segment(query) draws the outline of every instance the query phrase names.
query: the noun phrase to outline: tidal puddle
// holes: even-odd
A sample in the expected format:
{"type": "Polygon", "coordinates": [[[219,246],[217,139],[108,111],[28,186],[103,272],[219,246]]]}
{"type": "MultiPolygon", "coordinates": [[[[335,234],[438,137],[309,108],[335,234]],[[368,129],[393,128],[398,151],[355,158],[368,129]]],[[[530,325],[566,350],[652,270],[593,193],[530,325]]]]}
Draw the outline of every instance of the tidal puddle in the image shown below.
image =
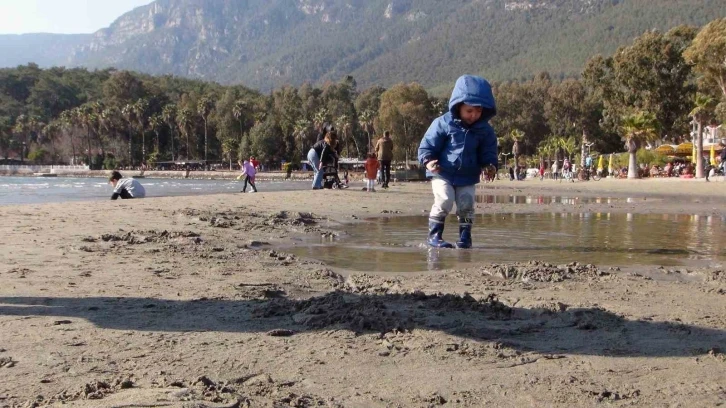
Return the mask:
{"type": "MultiPolygon", "coordinates": [[[[662,265],[666,266],[687,265],[726,259],[724,218],[712,216],[636,214],[579,213],[575,214],[553,213],[532,214],[481,214],[476,217],[473,233],[474,247],[470,250],[439,250],[426,248],[427,216],[374,218],[347,227],[336,241],[305,241],[285,250],[297,255],[321,260],[334,267],[357,271],[384,272],[398,272],[434,270],[469,267],[477,263],[506,262],[538,260],[559,264],[575,262],[603,265],[662,265]]],[[[449,217],[444,238],[451,242],[456,240],[458,225],[455,217],[449,217]]]]}

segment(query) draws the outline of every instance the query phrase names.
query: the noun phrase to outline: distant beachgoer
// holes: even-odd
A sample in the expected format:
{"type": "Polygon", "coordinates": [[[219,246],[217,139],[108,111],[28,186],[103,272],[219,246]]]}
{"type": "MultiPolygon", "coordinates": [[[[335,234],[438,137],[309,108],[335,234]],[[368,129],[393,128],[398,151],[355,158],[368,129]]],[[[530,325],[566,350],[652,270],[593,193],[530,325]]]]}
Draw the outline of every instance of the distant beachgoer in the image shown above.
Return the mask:
{"type": "Polygon", "coordinates": [[[376,175],[378,171],[381,167],[381,165],[377,159],[375,153],[370,153],[367,158],[365,162],[366,177],[367,185],[367,192],[375,192],[376,175]]]}
{"type": "Polygon", "coordinates": [[[336,148],[338,143],[337,139],[337,135],[334,130],[325,135],[323,140],[316,142],[309,151],[307,157],[310,164],[313,168],[314,173],[314,177],[312,185],[312,190],[317,190],[322,189],[322,180],[324,175],[323,168],[324,164],[334,164],[337,158],[337,153],[336,148]]]}
{"type": "Polygon", "coordinates": [[[124,178],[118,171],[114,171],[110,177],[108,182],[115,188],[111,197],[112,200],[117,200],[119,197],[123,199],[137,199],[145,197],[145,189],[136,179],[130,178],[124,178]]]}
{"type": "Polygon", "coordinates": [[[257,192],[255,181],[256,170],[251,162],[246,160],[242,165],[242,173],[239,178],[244,177],[244,185],[241,191],[242,193],[246,192],[248,182],[252,188],[252,194],[257,192]]]}
{"type": "Polygon", "coordinates": [[[377,157],[380,161],[382,177],[382,188],[387,189],[391,178],[391,163],[393,156],[393,142],[391,139],[389,131],[385,131],[383,137],[378,140],[375,146],[375,152],[377,157]]]}
{"type": "Polygon", "coordinates": [[[251,156],[249,160],[250,164],[254,167],[255,170],[261,170],[261,165],[259,161],[254,157],[251,156]]]}
{"type": "Polygon", "coordinates": [[[459,238],[455,246],[459,248],[471,248],[476,189],[482,171],[489,173],[495,171],[498,163],[496,134],[488,121],[496,115],[495,99],[490,84],[483,78],[466,74],[457,80],[449,102],[449,111],[433,121],[420,144],[418,151],[418,161],[427,168],[427,175],[431,180],[434,202],[429,217],[429,230],[427,242],[430,247],[450,248],[454,246],[443,239],[444,225],[446,217],[456,204],[459,227],[459,238]]]}
{"type": "Polygon", "coordinates": [[[316,141],[316,143],[321,141],[324,140],[325,135],[332,131],[334,132],[335,131],[335,127],[331,124],[327,122],[324,122],[318,135],[316,141]]]}

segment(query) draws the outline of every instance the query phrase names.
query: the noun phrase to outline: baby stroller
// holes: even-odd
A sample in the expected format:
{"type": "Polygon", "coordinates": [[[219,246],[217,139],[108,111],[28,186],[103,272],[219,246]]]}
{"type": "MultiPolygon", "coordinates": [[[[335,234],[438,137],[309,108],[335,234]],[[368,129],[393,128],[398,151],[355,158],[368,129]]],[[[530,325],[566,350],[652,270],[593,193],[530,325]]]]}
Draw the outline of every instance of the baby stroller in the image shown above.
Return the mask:
{"type": "Polygon", "coordinates": [[[344,189],[348,187],[340,179],[338,173],[337,167],[332,164],[328,164],[323,166],[322,170],[323,172],[323,180],[322,184],[324,189],[344,189]]]}

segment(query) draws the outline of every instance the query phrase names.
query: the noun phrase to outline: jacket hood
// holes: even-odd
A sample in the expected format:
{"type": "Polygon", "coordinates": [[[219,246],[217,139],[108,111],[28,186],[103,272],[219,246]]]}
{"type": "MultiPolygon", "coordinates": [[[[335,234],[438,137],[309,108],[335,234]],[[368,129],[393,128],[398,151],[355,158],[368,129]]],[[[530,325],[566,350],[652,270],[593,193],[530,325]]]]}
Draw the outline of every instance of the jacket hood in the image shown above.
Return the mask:
{"type": "Polygon", "coordinates": [[[472,106],[479,106],[483,108],[482,116],[480,120],[486,122],[496,115],[496,105],[491,86],[488,81],[481,77],[470,75],[464,75],[457,80],[449,102],[449,110],[454,118],[458,118],[458,114],[456,107],[461,103],[465,103],[472,106]]]}

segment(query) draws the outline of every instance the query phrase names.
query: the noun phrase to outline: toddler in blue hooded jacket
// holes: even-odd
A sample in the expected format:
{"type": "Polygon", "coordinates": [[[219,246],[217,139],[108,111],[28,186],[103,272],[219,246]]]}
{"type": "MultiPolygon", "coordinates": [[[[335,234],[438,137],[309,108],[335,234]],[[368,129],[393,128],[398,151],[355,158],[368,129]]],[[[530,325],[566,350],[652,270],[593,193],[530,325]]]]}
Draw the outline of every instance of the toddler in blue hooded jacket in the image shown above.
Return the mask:
{"type": "Polygon", "coordinates": [[[496,171],[498,154],[496,135],[488,120],[496,115],[496,105],[490,84],[481,77],[466,75],[458,78],[449,102],[449,112],[434,120],[421,141],[418,152],[418,160],[427,168],[427,176],[431,179],[434,201],[429,218],[429,227],[428,244],[433,247],[452,248],[453,245],[443,240],[444,222],[456,203],[459,225],[459,238],[455,245],[459,248],[468,248],[472,246],[471,231],[473,222],[476,186],[479,182],[482,171],[496,171]]]}

